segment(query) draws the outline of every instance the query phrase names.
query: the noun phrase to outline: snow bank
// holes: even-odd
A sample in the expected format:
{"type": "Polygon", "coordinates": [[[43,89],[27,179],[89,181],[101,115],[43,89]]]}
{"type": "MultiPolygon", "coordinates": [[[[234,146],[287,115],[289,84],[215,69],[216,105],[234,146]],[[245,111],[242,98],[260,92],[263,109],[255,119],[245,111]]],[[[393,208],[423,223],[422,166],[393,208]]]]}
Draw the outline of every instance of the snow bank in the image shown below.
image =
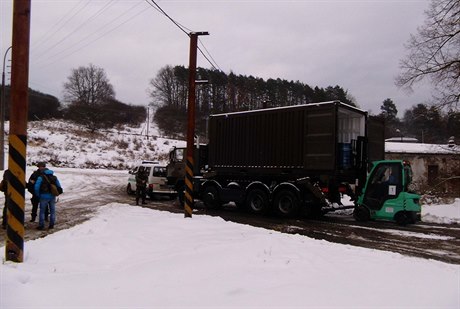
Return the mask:
{"type": "Polygon", "coordinates": [[[185,219],[182,214],[175,214],[119,204],[110,204],[100,210],[97,216],[82,224],[27,243],[27,251],[24,264],[4,263],[1,274],[1,308],[184,308],[241,308],[390,308],[458,308],[460,296],[459,282],[460,266],[405,256],[398,254],[332,243],[224,221],[221,217],[195,216],[191,219],[185,219]]]}
{"type": "Polygon", "coordinates": [[[453,204],[440,204],[442,205],[430,204],[431,205],[426,204],[422,205],[422,221],[427,222],[437,223],[452,224],[460,224],[460,198],[456,198],[453,204]]]}

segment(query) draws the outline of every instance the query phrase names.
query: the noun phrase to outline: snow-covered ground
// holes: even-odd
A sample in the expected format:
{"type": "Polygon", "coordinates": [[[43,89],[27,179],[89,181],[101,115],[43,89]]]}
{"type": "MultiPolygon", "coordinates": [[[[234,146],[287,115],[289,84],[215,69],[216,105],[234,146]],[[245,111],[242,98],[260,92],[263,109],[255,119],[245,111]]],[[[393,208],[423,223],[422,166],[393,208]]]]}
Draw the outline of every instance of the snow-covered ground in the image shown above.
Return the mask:
{"type": "MultiPolygon", "coordinates": [[[[291,235],[226,221],[217,217],[195,215],[187,219],[182,215],[148,209],[117,203],[110,203],[99,209],[97,215],[80,225],[25,243],[24,263],[2,262],[0,274],[0,308],[253,308],[460,308],[460,266],[387,252],[337,244],[298,235],[291,235]]],[[[434,218],[443,222],[460,222],[460,199],[453,204],[449,205],[424,206],[424,221],[434,218]]],[[[82,176],[62,179],[64,187],[84,186],[89,177],[82,176]]],[[[125,174],[113,170],[113,181],[106,177],[112,172],[101,170],[105,182],[126,181],[125,174]]],[[[66,172],[56,168],[57,176],[66,172]]],[[[0,247],[0,252],[4,254],[5,247],[0,247]]],[[[460,228],[454,223],[451,228],[460,228]]],[[[68,200],[74,197],[64,195],[68,200]]],[[[95,169],[94,178],[99,173],[95,169]]]]}

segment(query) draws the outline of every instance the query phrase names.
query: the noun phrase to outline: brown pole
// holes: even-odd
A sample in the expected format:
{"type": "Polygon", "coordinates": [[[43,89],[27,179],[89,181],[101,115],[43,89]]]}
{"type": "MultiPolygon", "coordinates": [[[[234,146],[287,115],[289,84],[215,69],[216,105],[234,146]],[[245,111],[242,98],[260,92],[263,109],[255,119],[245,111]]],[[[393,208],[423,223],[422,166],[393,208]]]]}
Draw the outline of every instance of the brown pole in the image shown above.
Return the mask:
{"type": "Polygon", "coordinates": [[[2,80],[2,90],[0,108],[0,170],[4,170],[5,168],[4,159],[5,161],[5,132],[4,128],[5,120],[5,106],[6,102],[5,101],[6,97],[5,88],[5,64],[7,55],[10,50],[11,50],[12,46],[10,46],[6,51],[4,55],[3,61],[2,80]]]}
{"type": "Polygon", "coordinates": [[[30,24],[31,4],[31,0],[15,0],[13,10],[12,64],[11,81],[10,127],[9,142],[9,153],[8,168],[10,172],[8,177],[7,200],[7,233],[5,250],[6,260],[17,262],[23,262],[24,236],[25,185],[26,152],[27,136],[28,92],[29,62],[30,24]]]}
{"type": "Polygon", "coordinates": [[[189,34],[190,38],[190,47],[189,70],[189,81],[188,104],[188,120],[187,135],[186,164],[185,187],[185,193],[184,216],[192,218],[193,201],[194,203],[193,192],[193,181],[194,159],[194,146],[195,124],[195,103],[196,95],[195,91],[196,81],[197,53],[197,43],[199,35],[208,35],[208,32],[193,32],[189,34]]]}

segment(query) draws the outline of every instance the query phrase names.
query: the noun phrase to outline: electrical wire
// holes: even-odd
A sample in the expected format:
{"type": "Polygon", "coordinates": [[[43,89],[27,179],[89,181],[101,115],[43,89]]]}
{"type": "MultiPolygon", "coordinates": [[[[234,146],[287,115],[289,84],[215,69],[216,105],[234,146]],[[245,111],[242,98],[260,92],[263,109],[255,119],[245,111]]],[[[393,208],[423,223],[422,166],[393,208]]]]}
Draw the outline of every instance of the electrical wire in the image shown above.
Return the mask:
{"type": "Polygon", "coordinates": [[[50,56],[48,59],[52,59],[54,60],[50,63],[39,65],[39,67],[43,67],[47,65],[51,64],[66,58],[74,54],[89,45],[99,40],[120,27],[133,19],[139,15],[147,11],[144,7],[142,10],[136,12],[125,20],[104,32],[103,31],[108,27],[120,19],[141,4],[143,2],[139,2],[130,8],[119,15],[115,17],[109,22],[107,23],[97,31],[90,34],[84,37],[72,45],[50,56]],[[79,44],[92,37],[100,33],[102,33],[92,40],[81,46],[76,48],[79,44]],[[56,57],[62,54],[65,54],[61,57],[57,58],[56,57]],[[66,52],[70,50],[73,50],[67,54],[66,52]]]}
{"type": "Polygon", "coordinates": [[[42,45],[50,39],[57,33],[66,25],[80,12],[87,6],[89,5],[90,1],[91,0],[87,0],[86,4],[82,7],[76,11],[75,10],[80,4],[84,2],[84,0],[82,0],[79,2],[73,7],[58,21],[50,28],[52,29],[56,29],[52,32],[48,32],[48,36],[46,33],[40,40],[39,38],[38,43],[32,45],[31,50],[35,49],[42,45]],[[70,17],[67,17],[74,11],[75,11],[70,17]],[[60,26],[58,25],[62,22],[63,22],[60,26]]]}
{"type": "Polygon", "coordinates": [[[64,37],[60,40],[54,44],[50,46],[48,46],[46,50],[42,51],[42,53],[36,56],[35,55],[35,60],[38,60],[49,51],[60,45],[66,40],[72,37],[72,35],[73,35],[80,30],[85,26],[91,21],[95,19],[97,17],[109,7],[114,4],[114,0],[112,0],[107,3],[101,8],[77,26],[74,30],[69,33],[66,33],[64,37]]]}
{"type": "MultiPolygon", "coordinates": [[[[185,29],[189,30],[190,33],[191,31],[191,30],[181,25],[169,16],[154,0],[151,0],[151,1],[155,7],[154,8],[158,11],[160,12],[165,16],[174,24],[183,32],[188,36],[189,36],[189,34],[188,32],[183,29],[185,29]]],[[[147,0],[146,1],[150,4],[147,0]]]]}
{"type": "MultiPolygon", "coordinates": [[[[50,51],[63,44],[65,40],[72,36],[97,17],[106,12],[108,8],[114,4],[114,0],[110,0],[101,8],[76,27],[70,33],[66,33],[65,37],[43,51],[39,55],[34,57],[35,63],[40,68],[47,66],[66,58],[76,53],[82,49],[104,37],[141,14],[147,11],[144,7],[141,11],[137,11],[121,22],[119,21],[142,2],[139,2],[135,4],[121,14],[115,17],[109,22],[102,27],[62,50],[61,50],[46,58],[42,58],[50,51]],[[99,35],[85,44],[79,47],[77,46],[98,34],[99,35]],[[116,22],[118,22],[114,27],[109,28],[107,31],[103,31],[116,22]],[[35,61],[38,57],[39,61],[35,61]]],[[[44,36],[35,47],[40,46],[50,39],[84,9],[88,6],[90,0],[87,1],[82,7],[78,8],[83,2],[82,0],[65,14],[59,21],[55,23],[53,27],[57,27],[55,31],[44,36]]],[[[147,4],[168,18],[178,28],[189,37],[191,30],[176,21],[170,16],[153,0],[149,1],[145,0],[147,4]]],[[[215,70],[222,71],[215,60],[206,48],[201,40],[198,41],[202,47],[196,47],[206,60],[215,70]]]]}
{"type": "MultiPolygon", "coordinates": [[[[183,32],[188,36],[190,37],[190,32],[192,32],[193,31],[184,26],[180,24],[175,20],[168,15],[154,0],[150,0],[153,4],[152,6],[149,1],[145,0],[148,3],[155,9],[161,13],[165,16],[183,32]],[[185,29],[189,31],[189,32],[185,31],[185,29]]],[[[202,49],[198,46],[197,48],[202,55],[215,70],[222,71],[215,60],[214,59],[201,41],[200,39],[199,41],[200,43],[206,51],[209,56],[206,56],[202,49]],[[212,59],[212,61],[209,59],[210,58],[212,59]]]]}
{"type": "Polygon", "coordinates": [[[218,64],[217,63],[207,49],[200,39],[198,39],[199,42],[210,58],[212,59],[213,63],[208,59],[207,58],[204,54],[202,50],[198,47],[199,50],[202,54],[208,61],[214,69],[221,71],[222,71],[218,64]]]}

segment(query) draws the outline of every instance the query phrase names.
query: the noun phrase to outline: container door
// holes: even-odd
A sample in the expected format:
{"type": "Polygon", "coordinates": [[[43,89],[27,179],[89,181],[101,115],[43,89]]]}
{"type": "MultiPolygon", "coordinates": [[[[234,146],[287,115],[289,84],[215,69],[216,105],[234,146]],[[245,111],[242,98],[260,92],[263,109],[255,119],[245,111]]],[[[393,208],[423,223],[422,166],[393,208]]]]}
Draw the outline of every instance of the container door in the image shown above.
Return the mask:
{"type": "Polygon", "coordinates": [[[369,117],[367,126],[368,146],[368,158],[369,162],[384,160],[385,152],[384,123],[382,119],[374,117],[369,117]]]}
{"type": "Polygon", "coordinates": [[[304,145],[305,149],[304,167],[309,170],[334,170],[336,162],[335,158],[336,144],[336,114],[335,105],[328,105],[316,108],[312,108],[306,111],[305,132],[305,141],[304,145]]]}

